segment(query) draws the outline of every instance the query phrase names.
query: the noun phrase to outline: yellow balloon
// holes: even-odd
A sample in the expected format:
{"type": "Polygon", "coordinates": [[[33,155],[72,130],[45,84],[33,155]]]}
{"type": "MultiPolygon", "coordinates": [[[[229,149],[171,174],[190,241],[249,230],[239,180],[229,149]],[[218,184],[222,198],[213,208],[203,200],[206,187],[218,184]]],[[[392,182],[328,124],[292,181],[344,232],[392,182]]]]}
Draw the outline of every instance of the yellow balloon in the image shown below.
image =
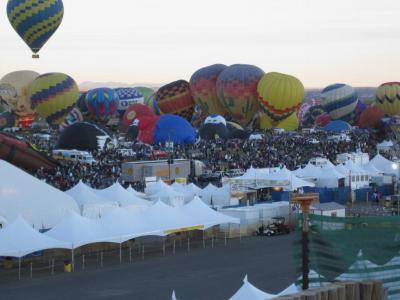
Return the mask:
{"type": "Polygon", "coordinates": [[[292,113],[289,117],[279,122],[274,121],[267,115],[263,113],[260,118],[260,128],[266,130],[264,129],[280,128],[284,129],[288,131],[293,131],[298,129],[299,124],[298,119],[296,113],[292,113]]]}
{"type": "Polygon", "coordinates": [[[39,75],[39,73],[32,71],[18,71],[7,74],[0,81],[0,98],[7,103],[13,113],[20,117],[31,115],[35,112],[31,107],[31,104],[29,96],[29,88],[31,84],[39,75]]]}
{"type": "Polygon", "coordinates": [[[383,84],[378,87],[376,94],[376,106],[380,108],[386,114],[392,116],[400,113],[400,82],[389,82],[383,84]]]}
{"type": "Polygon", "coordinates": [[[300,80],[293,76],[275,72],[271,72],[264,75],[259,82],[257,90],[258,94],[258,100],[265,114],[266,114],[274,121],[280,121],[289,117],[299,107],[303,100],[305,92],[304,87],[300,80]]]}

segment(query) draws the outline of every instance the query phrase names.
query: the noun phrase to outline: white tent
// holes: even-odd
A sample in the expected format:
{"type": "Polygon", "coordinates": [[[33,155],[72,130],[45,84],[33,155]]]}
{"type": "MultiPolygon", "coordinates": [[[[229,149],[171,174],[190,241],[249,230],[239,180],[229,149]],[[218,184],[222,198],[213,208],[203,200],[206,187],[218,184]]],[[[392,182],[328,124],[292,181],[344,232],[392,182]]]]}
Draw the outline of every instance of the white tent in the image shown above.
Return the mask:
{"type": "Polygon", "coordinates": [[[283,168],[271,173],[265,177],[266,182],[267,182],[266,186],[271,187],[277,186],[282,187],[286,190],[291,191],[297,190],[298,188],[305,187],[312,187],[315,185],[314,184],[308,181],[306,181],[300,178],[295,175],[285,167],[283,168]]]}
{"type": "Polygon", "coordinates": [[[319,172],[316,172],[317,177],[316,178],[316,186],[318,187],[337,188],[339,185],[339,180],[345,178],[345,175],[344,175],[336,170],[335,166],[331,164],[328,164],[322,167],[317,167],[318,171],[319,172]]]}
{"type": "Polygon", "coordinates": [[[171,187],[164,182],[160,178],[156,183],[149,186],[145,188],[145,193],[149,196],[156,194],[161,191],[163,191],[167,189],[171,189],[171,187]]]}
{"type": "Polygon", "coordinates": [[[310,163],[309,163],[303,168],[299,168],[292,172],[295,175],[300,178],[307,179],[316,179],[318,175],[320,168],[317,167],[310,163]]]}
{"type": "Polygon", "coordinates": [[[230,204],[231,195],[230,190],[230,185],[226,185],[220,188],[217,187],[210,183],[207,187],[202,190],[201,189],[200,196],[202,201],[209,205],[211,205],[211,204],[221,206],[230,204]]]}
{"type": "Polygon", "coordinates": [[[146,194],[144,193],[139,192],[134,189],[133,189],[130,185],[127,189],[128,192],[132,193],[136,196],[144,199],[146,198],[146,194]]]}
{"type": "Polygon", "coordinates": [[[243,281],[243,285],[242,286],[229,300],[263,300],[273,299],[277,297],[277,295],[269,294],[260,290],[250,283],[248,282],[247,275],[246,275],[243,281]]]}
{"type": "Polygon", "coordinates": [[[0,160],[0,217],[5,219],[9,223],[16,219],[20,215],[29,223],[34,225],[35,228],[46,229],[52,227],[65,217],[70,210],[79,212],[79,208],[73,198],[55,188],[2,160],[0,160]]]}
{"type": "Polygon", "coordinates": [[[136,196],[125,189],[117,182],[111,186],[105,189],[98,190],[94,190],[97,194],[110,201],[110,202],[115,201],[117,202],[119,206],[124,207],[132,211],[136,211],[136,210],[140,211],[146,208],[152,204],[151,202],[136,196]]]}
{"type": "Polygon", "coordinates": [[[175,182],[175,183],[171,185],[172,189],[176,192],[183,195],[184,199],[185,204],[186,203],[190,202],[194,198],[196,194],[192,187],[189,187],[189,185],[180,184],[175,182]]]}
{"type": "Polygon", "coordinates": [[[394,145],[394,143],[390,140],[388,141],[384,140],[386,141],[381,142],[383,143],[377,144],[377,148],[378,152],[380,151],[385,152],[390,151],[394,145]]]}
{"type": "Polygon", "coordinates": [[[192,201],[180,208],[180,212],[187,218],[188,217],[191,221],[193,226],[201,226],[201,229],[206,229],[216,225],[231,223],[234,224],[240,224],[240,219],[228,216],[218,212],[206,205],[201,199],[196,196],[192,201]]]}
{"type": "Polygon", "coordinates": [[[383,172],[379,170],[370,162],[369,163],[362,165],[361,164],[361,169],[362,168],[368,172],[370,176],[379,176],[383,174],[383,172]]]}
{"type": "Polygon", "coordinates": [[[98,220],[99,226],[100,225],[105,236],[107,236],[106,241],[110,242],[121,243],[136,237],[140,236],[144,236],[157,235],[162,236],[164,235],[163,231],[158,229],[158,227],[154,224],[157,224],[157,220],[152,220],[148,219],[149,215],[145,212],[131,212],[126,209],[122,208],[116,208],[111,212],[105,215],[105,216],[98,220]],[[156,230],[153,228],[157,228],[156,230]]]}
{"type": "Polygon", "coordinates": [[[172,292],[172,296],[171,300],[177,300],[175,293],[175,291],[172,292]]]}
{"type": "Polygon", "coordinates": [[[399,169],[399,165],[383,157],[382,155],[378,154],[369,162],[373,165],[373,166],[384,174],[393,175],[398,175],[399,169]]]}
{"type": "Polygon", "coordinates": [[[118,202],[109,201],[97,194],[88,186],[81,181],[65,193],[71,196],[76,201],[79,206],[81,210],[81,215],[87,217],[91,218],[95,218],[95,219],[100,217],[107,212],[118,206],[118,202]]]}
{"type": "Polygon", "coordinates": [[[69,249],[70,247],[67,243],[56,240],[40,233],[30,225],[21,217],[17,217],[15,221],[4,228],[0,230],[0,256],[22,257],[26,255],[37,251],[49,249],[69,249]]]}
{"type": "Polygon", "coordinates": [[[184,195],[175,191],[175,190],[170,187],[161,190],[156,193],[151,195],[150,198],[153,202],[160,200],[167,204],[171,206],[180,206],[184,205],[185,202],[184,195]]]}
{"type": "Polygon", "coordinates": [[[298,293],[300,290],[294,283],[292,284],[277,295],[278,296],[282,296],[298,293]]]}
{"type": "Polygon", "coordinates": [[[70,212],[68,216],[65,218],[58,224],[50,230],[44,234],[52,238],[68,243],[71,249],[77,248],[84,245],[93,243],[106,241],[107,239],[106,233],[102,229],[102,228],[98,222],[94,220],[83,217],[79,215],[74,212],[70,212]]]}

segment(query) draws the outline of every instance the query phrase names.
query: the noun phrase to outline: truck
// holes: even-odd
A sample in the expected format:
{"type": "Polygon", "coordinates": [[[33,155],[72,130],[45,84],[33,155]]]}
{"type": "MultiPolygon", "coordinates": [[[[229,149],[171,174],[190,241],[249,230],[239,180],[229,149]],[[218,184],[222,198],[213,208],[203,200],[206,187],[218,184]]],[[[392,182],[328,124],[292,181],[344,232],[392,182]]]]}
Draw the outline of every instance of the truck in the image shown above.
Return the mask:
{"type": "Polygon", "coordinates": [[[184,159],[171,159],[169,160],[139,161],[125,162],[122,165],[122,179],[126,182],[142,182],[149,177],[156,177],[157,179],[168,180],[172,181],[178,178],[188,178],[190,175],[198,177],[203,173],[204,165],[202,162],[194,160],[184,159]]]}

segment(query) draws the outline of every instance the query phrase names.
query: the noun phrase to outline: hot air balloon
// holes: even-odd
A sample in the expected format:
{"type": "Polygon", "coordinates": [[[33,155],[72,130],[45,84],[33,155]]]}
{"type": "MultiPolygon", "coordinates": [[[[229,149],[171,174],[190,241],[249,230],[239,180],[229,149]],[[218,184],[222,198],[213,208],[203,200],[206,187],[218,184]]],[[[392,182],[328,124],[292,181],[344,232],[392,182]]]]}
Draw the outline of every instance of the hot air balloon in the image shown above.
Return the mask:
{"type": "Polygon", "coordinates": [[[326,132],[337,133],[351,130],[351,125],[348,123],[344,121],[340,120],[336,120],[329,122],[324,128],[324,129],[326,132]]]}
{"type": "Polygon", "coordinates": [[[381,124],[381,119],[384,118],[385,114],[379,107],[367,107],[361,114],[358,122],[358,126],[361,128],[378,128],[381,124]]]}
{"type": "Polygon", "coordinates": [[[357,105],[358,100],[358,96],[356,90],[352,87],[348,85],[339,83],[328,86],[321,91],[321,98],[322,104],[327,112],[328,112],[332,120],[336,120],[351,121],[353,113],[357,105]]]}
{"type": "Polygon", "coordinates": [[[229,118],[233,121],[238,123],[243,126],[246,126],[251,120],[259,109],[259,105],[257,99],[257,85],[264,73],[260,68],[252,65],[240,64],[230,66],[223,71],[222,71],[217,80],[217,86],[218,98],[226,111],[229,118]]]}
{"type": "Polygon", "coordinates": [[[241,126],[238,124],[233,122],[227,121],[227,127],[230,139],[245,139],[249,138],[250,134],[250,133],[241,126]]]}
{"type": "Polygon", "coordinates": [[[86,101],[88,108],[89,113],[91,114],[92,118],[98,121],[106,121],[115,113],[118,99],[116,94],[114,90],[109,88],[97,88],[89,91],[86,96],[86,101]]]}
{"type": "Polygon", "coordinates": [[[49,73],[37,77],[31,85],[29,91],[29,95],[32,106],[42,118],[46,119],[47,123],[51,125],[60,125],[68,114],[74,107],[79,97],[79,90],[75,81],[68,75],[60,73],[49,73]]]}
{"type": "Polygon", "coordinates": [[[187,144],[194,144],[196,141],[196,133],[190,123],[185,119],[179,116],[175,115],[164,115],[159,118],[154,131],[154,144],[164,144],[170,141],[176,145],[187,144]]]}
{"type": "Polygon", "coordinates": [[[141,87],[141,86],[139,87],[135,87],[135,89],[141,93],[142,93],[144,100],[145,103],[147,99],[148,99],[153,95],[154,91],[152,88],[145,87],[141,87]]]}
{"type": "Polygon", "coordinates": [[[199,131],[199,135],[201,139],[206,140],[223,139],[227,139],[229,136],[229,132],[225,118],[220,115],[211,115],[206,118],[202,126],[199,131]]]}
{"type": "Polygon", "coordinates": [[[115,89],[116,95],[117,93],[118,101],[117,110],[120,116],[124,116],[123,115],[129,106],[136,103],[141,103],[141,105],[144,101],[144,97],[142,93],[141,92],[134,88],[119,88],[115,89]]]}
{"type": "Polygon", "coordinates": [[[302,127],[306,128],[310,128],[318,126],[319,127],[323,127],[329,123],[330,119],[329,115],[324,109],[322,105],[320,100],[316,99],[311,100],[303,103],[300,107],[297,113],[298,120],[302,127]]]}
{"type": "Polygon", "coordinates": [[[142,104],[131,104],[125,112],[122,119],[122,125],[124,129],[126,129],[132,124],[133,120],[137,118],[137,117],[150,116],[154,116],[154,114],[152,110],[148,107],[142,104]]]}
{"type": "Polygon", "coordinates": [[[83,116],[87,116],[89,112],[88,111],[87,103],[86,102],[86,98],[87,92],[80,92],[80,94],[76,104],[76,107],[79,109],[83,116]]]}
{"type": "Polygon", "coordinates": [[[355,110],[354,110],[352,115],[349,121],[351,125],[355,125],[358,124],[360,117],[362,113],[368,106],[363,101],[359,100],[358,101],[355,110]]]}
{"type": "Polygon", "coordinates": [[[155,92],[154,94],[150,96],[147,100],[145,100],[144,104],[148,107],[153,111],[155,115],[160,115],[161,113],[157,103],[157,95],[155,92]]]}
{"type": "Polygon", "coordinates": [[[14,114],[10,112],[2,112],[4,113],[0,113],[0,131],[6,128],[14,127],[16,124],[16,118],[14,114]]]}
{"type": "Polygon", "coordinates": [[[17,71],[8,74],[3,77],[0,81],[0,98],[5,102],[6,102],[12,112],[16,114],[19,117],[33,116],[35,112],[31,108],[31,102],[29,96],[29,87],[34,80],[39,76],[39,73],[32,71],[17,71]]]}
{"type": "Polygon", "coordinates": [[[63,19],[64,8],[61,0],[9,0],[7,4],[7,14],[11,25],[32,51],[34,53],[33,58],[39,58],[37,54],[43,46],[57,30],[63,19]]]}
{"type": "Polygon", "coordinates": [[[190,87],[188,82],[184,80],[178,80],[163,86],[158,90],[157,95],[157,103],[160,110],[163,114],[174,114],[182,117],[189,121],[191,120],[194,112],[194,101],[190,92],[190,87]]]}
{"type": "Polygon", "coordinates": [[[400,82],[389,82],[383,84],[379,86],[376,92],[376,104],[386,115],[392,116],[400,113],[400,82]]]}
{"type": "Polygon", "coordinates": [[[217,79],[221,72],[227,68],[227,66],[222,64],[215,64],[200,69],[193,74],[190,80],[190,87],[192,95],[196,104],[200,106],[202,112],[207,116],[216,114],[223,115],[225,112],[224,108],[218,98],[216,83],[217,83],[217,79]]]}
{"type": "Polygon", "coordinates": [[[304,98],[304,87],[300,80],[293,76],[275,72],[271,72],[264,75],[258,84],[257,90],[258,96],[258,100],[262,109],[269,118],[272,125],[285,119],[292,115],[300,106],[304,98]]]}
{"type": "Polygon", "coordinates": [[[69,111],[69,113],[64,120],[64,122],[59,126],[59,130],[60,132],[64,131],[67,127],[75,123],[83,121],[83,116],[79,108],[75,107],[75,109],[74,107],[70,113],[69,111]]]}

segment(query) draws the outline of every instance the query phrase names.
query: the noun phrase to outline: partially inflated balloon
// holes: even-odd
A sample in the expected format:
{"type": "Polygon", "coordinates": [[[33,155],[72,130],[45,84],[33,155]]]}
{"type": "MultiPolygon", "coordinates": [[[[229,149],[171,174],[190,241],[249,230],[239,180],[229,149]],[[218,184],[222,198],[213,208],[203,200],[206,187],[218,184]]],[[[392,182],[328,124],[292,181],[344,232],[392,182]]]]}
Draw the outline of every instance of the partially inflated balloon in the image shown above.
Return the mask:
{"type": "Polygon", "coordinates": [[[135,87],[135,89],[141,93],[142,93],[144,100],[145,103],[147,99],[148,99],[153,95],[154,91],[152,88],[144,87],[135,87]]]}
{"type": "Polygon", "coordinates": [[[34,53],[38,53],[43,46],[57,30],[63,19],[64,8],[61,0],[9,0],[7,6],[7,12],[8,18],[12,26],[19,35],[34,53]]]}
{"type": "Polygon", "coordinates": [[[257,85],[260,79],[264,74],[263,70],[253,65],[237,64],[229,67],[222,71],[217,80],[217,87],[218,97],[226,112],[229,118],[243,126],[247,125],[255,115],[259,108],[259,105],[257,99],[257,85]]]}
{"type": "Polygon", "coordinates": [[[376,104],[386,115],[392,116],[400,113],[400,82],[389,82],[383,84],[379,86],[376,92],[376,104]]]}
{"type": "Polygon", "coordinates": [[[122,125],[124,129],[126,129],[132,124],[133,120],[134,120],[139,117],[150,116],[154,116],[154,114],[152,110],[148,107],[142,104],[131,104],[125,112],[122,119],[122,125]]]}
{"type": "Polygon", "coordinates": [[[13,112],[19,117],[31,116],[35,114],[31,107],[31,102],[29,96],[29,88],[31,84],[39,75],[39,73],[32,71],[17,71],[8,74],[3,77],[0,81],[0,98],[7,103],[12,112],[13,112]]]}
{"type": "Polygon", "coordinates": [[[68,75],[60,73],[49,73],[40,76],[34,80],[30,87],[29,92],[32,106],[42,118],[46,119],[47,123],[51,125],[60,125],[68,114],[74,107],[79,97],[79,90],[75,81],[68,75]]]}
{"type": "Polygon", "coordinates": [[[157,100],[157,96],[155,92],[154,94],[149,97],[145,102],[144,104],[148,107],[153,111],[155,115],[159,115],[161,114],[160,110],[158,106],[157,100]]]}
{"type": "Polygon", "coordinates": [[[178,144],[194,144],[196,141],[196,132],[187,120],[179,116],[173,115],[162,115],[159,119],[154,130],[154,144],[163,144],[170,141],[177,145],[178,144]]]}
{"type": "Polygon", "coordinates": [[[271,72],[264,75],[258,84],[257,90],[258,94],[258,100],[263,110],[269,117],[272,121],[277,122],[281,121],[285,119],[298,109],[304,98],[304,86],[297,78],[292,76],[275,72],[271,72]]]}
{"type": "Polygon", "coordinates": [[[265,130],[266,129],[279,128],[284,129],[288,131],[293,131],[298,129],[299,124],[298,119],[296,113],[292,113],[290,116],[283,120],[279,122],[276,122],[272,120],[269,116],[263,113],[260,118],[260,128],[265,130]]]}
{"type": "Polygon", "coordinates": [[[302,127],[306,128],[310,128],[318,126],[322,127],[329,123],[330,119],[329,115],[327,114],[322,105],[320,100],[316,99],[311,100],[306,102],[301,105],[297,113],[298,120],[302,127]]]}
{"type": "Polygon", "coordinates": [[[358,100],[358,96],[356,90],[352,87],[348,85],[339,83],[340,84],[334,84],[327,87],[322,90],[321,95],[322,104],[333,120],[337,120],[338,119],[346,121],[352,121],[352,114],[356,107],[358,100]]]}
{"type": "Polygon", "coordinates": [[[67,128],[69,126],[75,123],[83,121],[83,116],[79,109],[76,106],[66,117],[64,120],[64,121],[59,127],[59,131],[61,132],[67,128]]]}
{"type": "Polygon", "coordinates": [[[194,101],[190,92],[190,87],[188,82],[184,80],[179,80],[165,85],[158,90],[157,95],[157,102],[158,106],[162,113],[167,114],[174,114],[182,117],[189,121],[190,121],[193,115],[194,111],[194,101]]]}
{"type": "Polygon", "coordinates": [[[144,97],[142,93],[141,92],[134,88],[119,88],[115,89],[116,95],[117,93],[118,101],[117,110],[121,117],[123,115],[130,105],[137,103],[141,103],[141,105],[144,101],[144,97]]]}
{"type": "Polygon", "coordinates": [[[229,136],[229,131],[227,127],[227,123],[225,119],[220,115],[211,115],[206,118],[204,122],[199,131],[199,135],[201,139],[206,140],[223,139],[227,139],[229,136]]]}
{"type": "Polygon", "coordinates": [[[361,128],[378,128],[381,124],[381,119],[384,118],[385,114],[379,107],[367,107],[361,114],[358,122],[358,126],[361,128]]]}
{"type": "Polygon", "coordinates": [[[86,96],[86,102],[90,113],[93,119],[100,121],[106,121],[115,113],[117,105],[118,98],[114,90],[109,88],[98,88],[89,91],[86,96]]]}
{"type": "Polygon", "coordinates": [[[222,64],[216,64],[199,69],[193,74],[190,80],[190,87],[192,95],[196,104],[199,105],[203,113],[207,116],[218,114],[222,115],[225,113],[224,108],[218,98],[216,85],[217,79],[221,72],[227,68],[227,66],[222,64]]]}

